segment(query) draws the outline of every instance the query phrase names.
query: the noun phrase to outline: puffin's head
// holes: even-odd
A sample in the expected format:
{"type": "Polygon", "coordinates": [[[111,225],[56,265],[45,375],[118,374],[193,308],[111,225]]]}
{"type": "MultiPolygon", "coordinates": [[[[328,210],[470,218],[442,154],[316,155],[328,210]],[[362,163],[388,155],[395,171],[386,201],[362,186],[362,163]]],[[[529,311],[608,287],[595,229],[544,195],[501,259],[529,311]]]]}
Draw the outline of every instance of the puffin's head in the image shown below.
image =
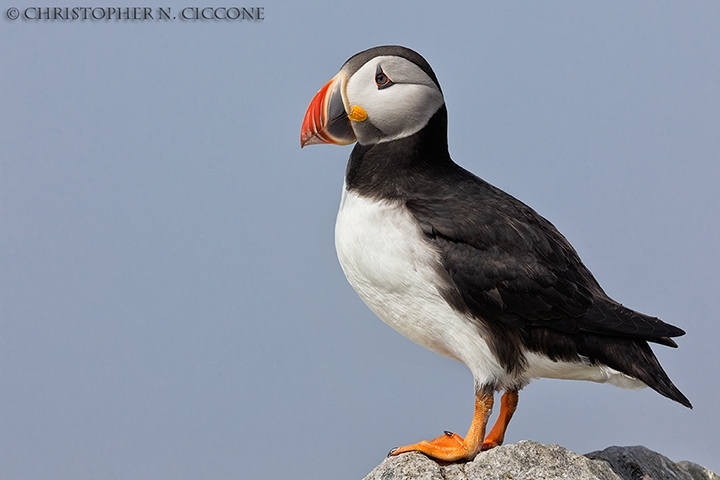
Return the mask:
{"type": "Polygon", "coordinates": [[[380,46],[358,53],[345,62],[339,73],[319,90],[311,102],[306,112],[301,129],[301,147],[312,144],[329,143],[344,145],[358,141],[364,145],[390,141],[412,135],[423,128],[444,103],[443,95],[436,77],[430,66],[423,57],[411,50],[400,46],[380,46]]]}

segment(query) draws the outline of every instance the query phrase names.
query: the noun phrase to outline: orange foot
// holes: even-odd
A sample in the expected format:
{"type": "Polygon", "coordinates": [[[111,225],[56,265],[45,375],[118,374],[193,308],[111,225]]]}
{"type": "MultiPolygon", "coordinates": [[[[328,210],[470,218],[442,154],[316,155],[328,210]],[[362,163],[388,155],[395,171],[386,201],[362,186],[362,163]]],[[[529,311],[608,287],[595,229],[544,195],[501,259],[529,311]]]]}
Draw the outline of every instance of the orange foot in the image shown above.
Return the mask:
{"type": "Polygon", "coordinates": [[[460,436],[454,432],[445,431],[445,434],[430,441],[423,441],[410,445],[395,448],[389,453],[389,457],[412,451],[418,451],[438,460],[449,461],[454,461],[473,458],[477,453],[474,446],[469,444],[460,436]]]}
{"type": "Polygon", "coordinates": [[[444,435],[429,441],[422,441],[411,445],[395,448],[390,452],[389,457],[412,451],[417,451],[439,460],[448,461],[469,460],[475,457],[481,449],[487,423],[493,404],[493,394],[476,394],[475,413],[468,433],[464,439],[460,436],[454,433],[446,431],[444,435]]]}
{"type": "Polygon", "coordinates": [[[502,445],[507,427],[517,407],[518,401],[518,391],[508,391],[503,394],[501,398],[501,406],[499,415],[492,429],[483,442],[481,448],[484,451],[502,445]]]}

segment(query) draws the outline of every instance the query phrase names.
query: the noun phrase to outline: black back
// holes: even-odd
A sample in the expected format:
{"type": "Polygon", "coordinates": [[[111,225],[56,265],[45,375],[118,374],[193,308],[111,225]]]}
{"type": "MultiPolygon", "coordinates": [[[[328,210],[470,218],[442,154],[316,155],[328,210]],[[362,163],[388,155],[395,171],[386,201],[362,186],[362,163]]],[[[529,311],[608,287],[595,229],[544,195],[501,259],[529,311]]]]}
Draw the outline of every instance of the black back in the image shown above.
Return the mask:
{"type": "Polygon", "coordinates": [[[522,347],[544,354],[555,360],[578,361],[580,355],[594,363],[602,363],[641,380],[664,395],[690,407],[690,402],[673,386],[645,341],[677,346],[670,338],[685,334],[681,329],[623,306],[608,297],[569,243],[552,224],[522,202],[482,180],[453,162],[447,149],[447,112],[444,105],[422,130],[409,137],[373,145],[355,145],[346,172],[346,188],[367,197],[401,203],[413,214],[426,238],[439,252],[442,264],[438,266],[439,291],[455,309],[474,318],[480,328],[490,334],[493,352],[509,373],[525,368],[522,347]]]}

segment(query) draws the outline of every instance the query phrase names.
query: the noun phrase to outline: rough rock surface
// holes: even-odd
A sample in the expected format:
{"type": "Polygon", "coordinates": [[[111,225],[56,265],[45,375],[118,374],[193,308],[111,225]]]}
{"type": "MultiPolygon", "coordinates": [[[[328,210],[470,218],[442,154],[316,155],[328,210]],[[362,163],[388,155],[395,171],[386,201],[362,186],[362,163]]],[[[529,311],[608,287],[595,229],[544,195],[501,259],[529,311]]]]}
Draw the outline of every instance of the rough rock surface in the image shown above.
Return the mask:
{"type": "Polygon", "coordinates": [[[666,457],[643,446],[621,447],[613,446],[601,451],[597,451],[586,454],[589,459],[606,461],[621,478],[631,480],[720,480],[720,476],[699,465],[689,462],[675,463],[666,457]]]}
{"type": "Polygon", "coordinates": [[[688,462],[674,463],[665,457],[644,447],[613,447],[583,456],[570,451],[558,445],[547,445],[529,441],[522,441],[515,444],[502,446],[480,454],[471,462],[461,463],[439,463],[419,453],[409,453],[387,458],[371,472],[364,480],[515,480],[540,480],[563,479],[592,480],[720,480],[719,476],[699,465],[688,462]]]}
{"type": "Polygon", "coordinates": [[[491,479],[513,480],[525,479],[542,480],[549,479],[608,480],[620,480],[606,462],[594,461],[570,451],[558,445],[546,445],[530,441],[522,441],[518,443],[500,447],[481,453],[472,462],[453,464],[440,464],[419,453],[410,453],[388,458],[372,471],[364,480],[460,480],[491,479]]]}
{"type": "Polygon", "coordinates": [[[690,474],[693,480],[720,480],[720,475],[717,474],[702,466],[692,462],[686,461],[682,461],[677,463],[686,469],[690,474]]]}

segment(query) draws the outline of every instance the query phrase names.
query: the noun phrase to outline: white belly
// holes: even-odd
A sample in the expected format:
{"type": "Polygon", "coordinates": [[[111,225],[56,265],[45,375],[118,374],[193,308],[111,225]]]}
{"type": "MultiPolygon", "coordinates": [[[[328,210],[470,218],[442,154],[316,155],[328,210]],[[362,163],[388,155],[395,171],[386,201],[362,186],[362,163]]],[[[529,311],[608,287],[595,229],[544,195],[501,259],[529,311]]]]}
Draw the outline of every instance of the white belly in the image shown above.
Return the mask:
{"type": "Polygon", "coordinates": [[[473,373],[477,384],[495,383],[506,374],[492,354],[475,323],[453,310],[440,294],[437,288],[438,277],[435,268],[440,265],[439,254],[423,238],[420,229],[408,211],[397,203],[374,201],[344,190],[337,219],[335,237],[338,258],[349,282],[369,308],[386,323],[411,340],[435,352],[465,363],[473,373]]]}

